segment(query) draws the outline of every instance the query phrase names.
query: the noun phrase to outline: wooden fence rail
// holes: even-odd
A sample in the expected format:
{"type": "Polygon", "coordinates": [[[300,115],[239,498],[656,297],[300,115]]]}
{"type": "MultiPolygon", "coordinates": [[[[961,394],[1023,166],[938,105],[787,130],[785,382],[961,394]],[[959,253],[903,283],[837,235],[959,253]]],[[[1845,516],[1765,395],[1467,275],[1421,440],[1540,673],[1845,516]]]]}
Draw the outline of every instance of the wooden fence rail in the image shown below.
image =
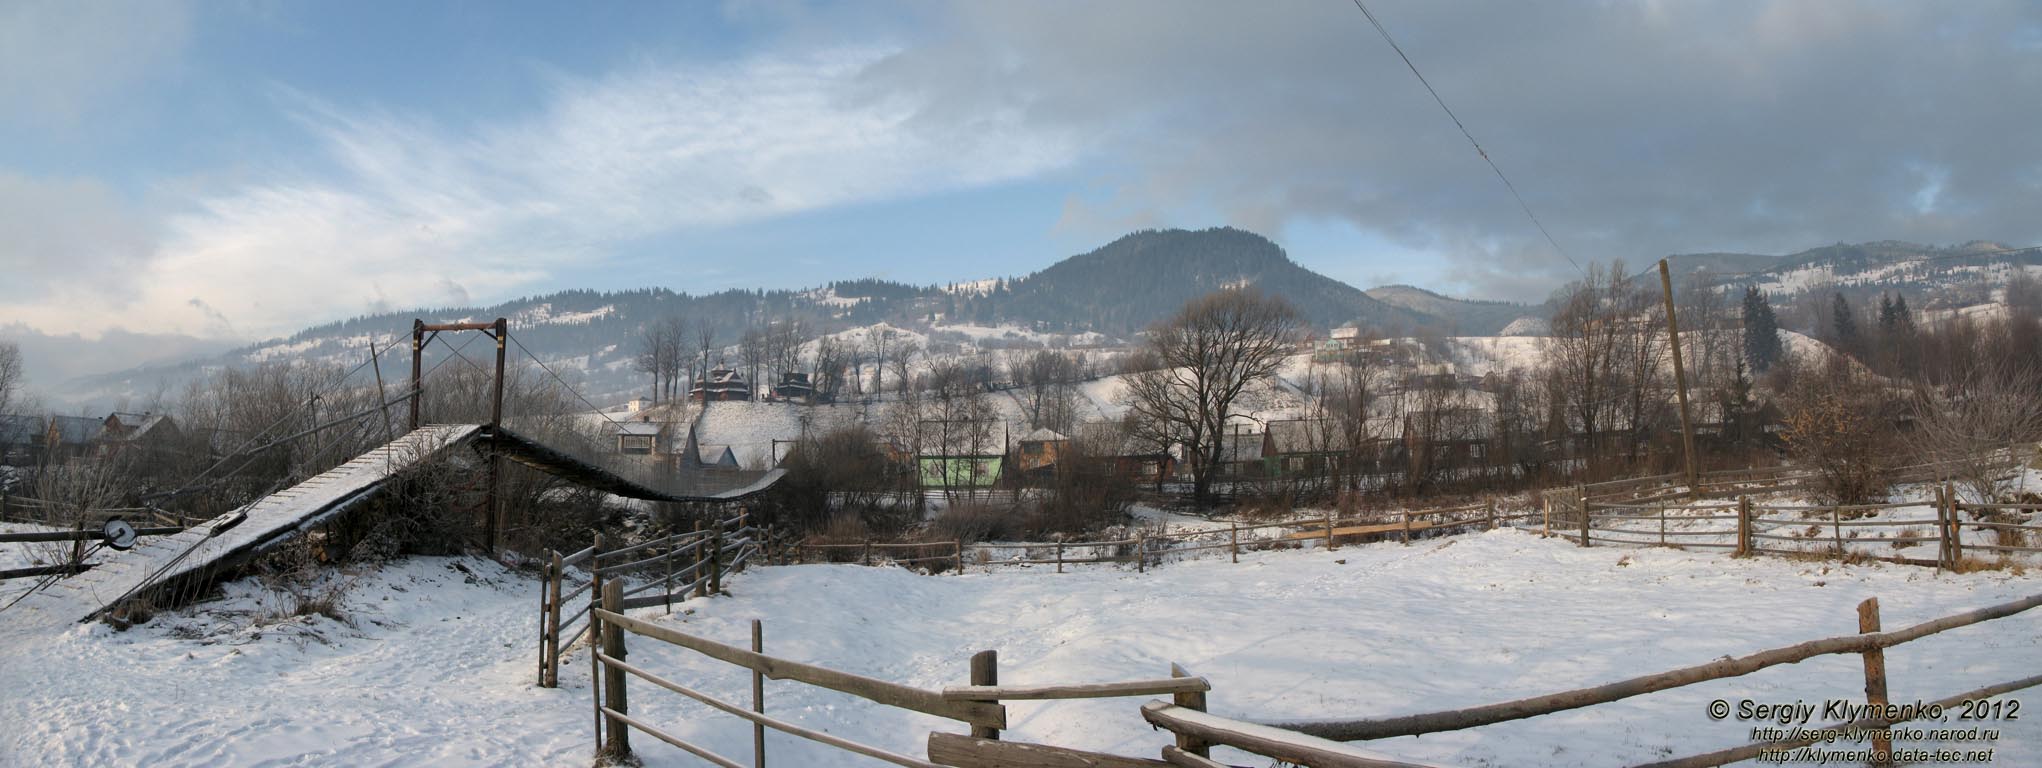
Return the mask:
{"type": "MultiPolygon", "coordinates": [[[[719,766],[743,765],[729,756],[715,754],[631,713],[628,678],[637,678],[751,722],[755,727],[752,767],[765,766],[763,730],[768,728],[896,765],[961,767],[1078,765],[1145,768],[1166,763],[1049,746],[1002,743],[997,740],[1009,721],[1003,700],[1047,701],[1171,694],[1179,706],[1201,709],[1210,682],[1172,665],[1172,677],[1107,683],[998,685],[997,653],[985,650],[969,658],[970,684],[932,691],[765,654],[760,621],[752,621],[752,645],[747,649],[688,633],[674,627],[629,616],[620,583],[605,583],[600,606],[589,608],[590,621],[602,638],[600,649],[592,654],[592,676],[598,689],[593,693],[598,749],[613,761],[631,755],[629,732],[635,729],[719,766]],[[931,733],[927,759],[901,754],[767,715],[762,684],[764,679],[789,680],[854,696],[874,703],[949,719],[970,726],[972,735],[931,733]],[[748,671],[753,675],[753,703],[749,709],[690,688],[629,662],[630,637],[666,643],[748,671]]],[[[1179,743],[1203,755],[1203,746],[1190,742],[1179,743]]]]}
{"type": "Polygon", "coordinates": [[[1936,517],[1909,519],[1851,519],[1847,515],[1924,506],[1924,502],[1839,505],[1759,505],[1746,496],[1737,497],[1734,506],[1656,503],[1597,503],[1577,489],[1575,499],[1562,499],[1548,510],[1547,533],[1553,532],[1553,511],[1557,507],[1561,523],[1575,526],[1569,533],[1579,545],[1653,546],[1733,549],[1739,554],[1804,554],[1818,550],[1840,556],[1867,556],[1900,563],[1953,567],[1963,559],[1966,549],[1996,553],[2042,553],[2042,521],[2012,522],[2017,517],[2039,511],[2034,504],[1983,504],[1958,501],[1954,487],[1945,482],[1930,503],[1936,517]],[[1928,560],[1865,552],[1866,547],[1884,545],[1899,548],[1934,543],[1937,557],[1928,560]],[[1965,530],[1994,532],[1994,543],[1965,543],[1965,530]],[[1762,542],[1814,545],[1818,548],[1768,546],[1762,542]],[[1693,541],[1699,537],[1724,537],[1729,541],[1693,541]],[[1892,528],[1908,529],[1895,533],[1879,533],[1892,528]],[[1799,535],[1784,535],[1786,530],[1801,530],[1799,535]],[[1725,524],[1693,527],[1694,523],[1725,524]]]}
{"type": "Polygon", "coordinates": [[[598,639],[594,623],[583,624],[587,611],[566,611],[564,606],[586,593],[592,608],[608,584],[617,583],[624,608],[666,607],[669,612],[674,601],[720,593],[722,574],[742,568],[754,552],[766,544],[770,532],[745,526],[745,513],[714,522],[706,529],[668,535],[609,550],[599,533],[593,546],[568,555],[551,554],[541,575],[538,685],[557,688],[560,663],[565,651],[583,637],[598,639]],[[587,577],[568,588],[569,567],[578,567],[587,577]],[[626,588],[621,580],[636,576],[640,583],[626,588]]]}
{"type": "Polygon", "coordinates": [[[1341,741],[1355,741],[1451,731],[1555,713],[1724,678],[1747,675],[1774,666],[1795,663],[1822,655],[1871,653],[1961,627],[2012,616],[2042,606],[2042,594],[1928,621],[1902,629],[1821,639],[1597,686],[1489,705],[1422,714],[1344,721],[1304,721],[1267,724],[1301,733],[1341,741]]]}

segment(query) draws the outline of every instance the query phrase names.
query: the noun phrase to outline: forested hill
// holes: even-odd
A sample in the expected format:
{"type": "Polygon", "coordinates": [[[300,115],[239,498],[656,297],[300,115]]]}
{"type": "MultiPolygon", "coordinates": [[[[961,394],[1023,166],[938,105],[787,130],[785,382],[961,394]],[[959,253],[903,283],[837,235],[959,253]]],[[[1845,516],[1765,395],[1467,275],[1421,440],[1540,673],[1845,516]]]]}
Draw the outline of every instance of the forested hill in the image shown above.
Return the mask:
{"type": "Polygon", "coordinates": [[[1378,326],[1413,327],[1428,322],[1424,315],[1375,300],[1357,288],[1303,268],[1290,260],[1276,244],[1254,233],[1228,228],[1200,230],[1151,230],[1132,233],[1091,252],[1069,258],[1041,271],[998,287],[987,298],[1000,318],[1058,330],[1090,330],[1125,336],[1169,315],[1189,300],[1221,288],[1251,285],[1262,291],[1288,299],[1312,326],[1323,328],[1354,322],[1378,326]]]}

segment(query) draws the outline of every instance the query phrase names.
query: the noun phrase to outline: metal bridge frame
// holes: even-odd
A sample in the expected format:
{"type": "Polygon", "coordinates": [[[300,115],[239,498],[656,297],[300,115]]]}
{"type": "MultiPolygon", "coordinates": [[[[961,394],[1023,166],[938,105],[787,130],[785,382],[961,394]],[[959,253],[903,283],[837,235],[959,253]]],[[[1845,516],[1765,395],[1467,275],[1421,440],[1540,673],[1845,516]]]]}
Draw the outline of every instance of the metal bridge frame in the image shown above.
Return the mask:
{"type": "MultiPolygon", "coordinates": [[[[496,353],[491,413],[488,426],[492,432],[501,430],[507,342],[509,338],[507,319],[500,317],[486,324],[476,322],[429,324],[420,319],[414,319],[413,332],[409,429],[415,431],[421,427],[422,387],[422,353],[426,343],[443,331],[481,331],[491,336],[495,342],[496,353]]],[[[500,459],[493,444],[489,449],[484,507],[485,521],[484,530],[485,548],[494,556],[498,551],[501,508],[499,495],[500,459]]]]}

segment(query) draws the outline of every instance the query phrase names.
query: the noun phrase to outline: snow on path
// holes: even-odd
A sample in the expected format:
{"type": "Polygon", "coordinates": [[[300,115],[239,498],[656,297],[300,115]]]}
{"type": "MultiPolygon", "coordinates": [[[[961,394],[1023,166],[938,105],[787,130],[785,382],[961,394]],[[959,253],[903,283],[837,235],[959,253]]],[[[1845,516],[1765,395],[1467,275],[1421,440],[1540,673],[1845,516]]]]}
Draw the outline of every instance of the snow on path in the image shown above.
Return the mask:
{"type": "MultiPolygon", "coordinates": [[[[971,652],[998,648],[1003,683],[1096,682],[1161,676],[1173,660],[1213,680],[1212,709],[1221,715],[1261,718],[1389,715],[1472,705],[1579,687],[1855,630],[1855,602],[1877,594],[1889,629],[2038,592],[2042,578],[1994,572],[1954,575],[1917,567],[1730,558],[1682,551],[1579,547],[1504,529],[1422,542],[1252,553],[1173,563],[1141,575],[1117,568],[1010,568],[933,578],[895,569],[824,564],[756,569],[731,579],[732,597],[690,601],[669,620],[689,632],[741,645],[751,618],[763,619],[767,653],[928,688],[964,683],[971,652]]],[[[586,765],[591,747],[587,655],[570,656],[558,691],[533,687],[535,583],[479,561],[421,557],[362,577],[347,602],[359,630],[319,618],[259,631],[206,629],[223,607],[197,617],[166,617],[123,634],[95,624],[53,636],[0,626],[0,765],[586,765]]],[[[1744,744],[1752,723],[1708,721],[1703,710],[1713,698],[1775,702],[1862,696],[1857,658],[1825,657],[1748,676],[1525,721],[1369,745],[1411,759],[1458,765],[1617,765],[1744,744]]],[[[2042,616],[2024,614],[1889,650],[1894,699],[1932,698],[2031,674],[2042,658],[2042,616]]],[[[1153,757],[1168,738],[1140,721],[1140,699],[1010,703],[1010,738],[1153,757]]],[[[964,726],[789,682],[766,683],[770,714],[914,755],[932,728],[961,733],[964,726]]],[[[744,722],[644,684],[632,686],[632,710],[688,739],[749,762],[750,728],[744,722]]],[[[689,652],[633,638],[631,660],[729,701],[749,701],[749,674],[689,652]]],[[[2042,764],[2042,717],[2004,724],[1996,765],[2042,764]]],[[[769,763],[823,766],[869,764],[791,737],[769,734],[769,763]]],[[[633,740],[653,768],[700,763],[642,735],[633,740]]],[[[249,605],[250,582],[236,582],[226,608],[249,605]]],[[[1267,764],[1237,753],[1222,757],[1238,764],[1267,764]]]]}
{"type": "Polygon", "coordinates": [[[125,633],[95,622],[57,634],[24,631],[0,618],[0,754],[0,766],[587,765],[589,753],[588,673],[565,668],[559,691],[534,688],[536,584],[481,560],[418,557],[361,578],[350,593],[347,611],[358,627],[311,616],[249,629],[247,611],[275,608],[280,602],[246,580],[226,586],[231,598],[199,615],[163,616],[125,633]]]}

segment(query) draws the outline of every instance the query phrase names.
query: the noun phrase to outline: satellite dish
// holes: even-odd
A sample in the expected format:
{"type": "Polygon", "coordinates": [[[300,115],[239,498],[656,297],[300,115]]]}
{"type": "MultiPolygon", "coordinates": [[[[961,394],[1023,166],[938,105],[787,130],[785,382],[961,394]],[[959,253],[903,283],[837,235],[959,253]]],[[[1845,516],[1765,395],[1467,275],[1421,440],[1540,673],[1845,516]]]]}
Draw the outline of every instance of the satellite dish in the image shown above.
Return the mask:
{"type": "Polygon", "coordinates": [[[139,535],[135,527],[119,517],[106,520],[102,531],[104,542],[107,546],[119,551],[125,551],[131,549],[135,544],[139,535]]]}

